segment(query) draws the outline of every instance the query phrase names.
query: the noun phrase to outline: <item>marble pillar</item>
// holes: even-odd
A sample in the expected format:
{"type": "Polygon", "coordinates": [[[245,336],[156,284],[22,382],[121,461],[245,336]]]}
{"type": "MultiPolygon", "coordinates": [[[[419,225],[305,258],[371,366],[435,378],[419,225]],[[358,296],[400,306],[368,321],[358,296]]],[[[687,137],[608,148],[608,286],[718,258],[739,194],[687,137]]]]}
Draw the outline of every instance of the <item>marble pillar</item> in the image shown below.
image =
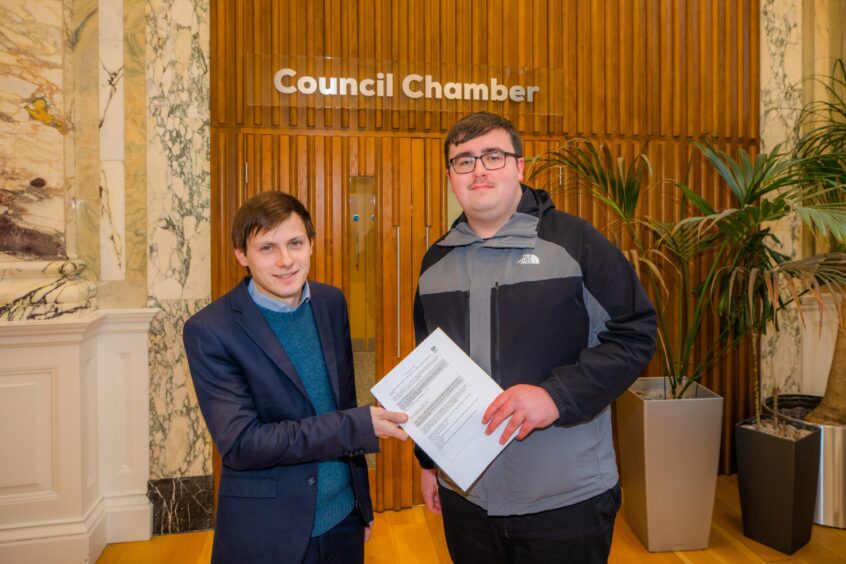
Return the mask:
{"type": "Polygon", "coordinates": [[[146,5],[146,68],[147,236],[148,252],[147,275],[148,304],[161,312],[154,320],[151,341],[151,479],[173,479],[211,474],[211,443],[197,404],[182,344],[182,327],[186,319],[210,301],[210,208],[209,3],[184,0],[149,0],[146,5]]]}

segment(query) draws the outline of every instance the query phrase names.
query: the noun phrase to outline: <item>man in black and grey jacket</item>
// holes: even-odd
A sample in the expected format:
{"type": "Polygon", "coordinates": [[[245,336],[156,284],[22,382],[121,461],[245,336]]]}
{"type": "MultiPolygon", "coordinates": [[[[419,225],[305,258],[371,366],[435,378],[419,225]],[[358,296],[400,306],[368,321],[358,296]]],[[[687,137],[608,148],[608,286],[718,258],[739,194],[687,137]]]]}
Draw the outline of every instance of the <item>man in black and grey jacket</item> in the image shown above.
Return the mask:
{"type": "Polygon", "coordinates": [[[655,349],[656,315],[634,271],[620,252],[586,221],[556,210],[546,192],[522,185],[524,165],[520,136],[508,120],[483,111],[463,118],[449,131],[444,148],[450,186],[464,212],[447,233],[430,248],[423,260],[413,314],[418,343],[439,326],[504,389],[483,414],[488,434],[500,431],[502,444],[516,431],[517,437],[466,492],[454,485],[420,449],[415,450],[422,469],[421,485],[424,501],[431,511],[442,512],[447,542],[456,563],[497,562],[607,562],[620,495],[611,431],[610,403],[630,385],[651,359],[655,349]]]}

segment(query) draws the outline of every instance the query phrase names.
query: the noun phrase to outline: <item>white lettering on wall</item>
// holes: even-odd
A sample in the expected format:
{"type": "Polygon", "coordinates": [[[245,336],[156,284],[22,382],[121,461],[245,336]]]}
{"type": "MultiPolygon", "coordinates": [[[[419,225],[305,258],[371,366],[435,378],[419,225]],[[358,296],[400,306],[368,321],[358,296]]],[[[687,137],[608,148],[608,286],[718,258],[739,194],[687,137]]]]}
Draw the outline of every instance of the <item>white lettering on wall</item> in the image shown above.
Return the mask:
{"type": "MultiPolygon", "coordinates": [[[[511,85],[501,84],[496,77],[491,77],[487,83],[467,83],[451,82],[441,83],[433,79],[432,75],[421,75],[412,73],[405,76],[400,83],[401,93],[406,97],[412,99],[433,99],[495,101],[500,102],[505,101],[533,103],[540,90],[540,86],[530,85],[511,85]]],[[[308,95],[318,92],[325,96],[339,96],[394,97],[394,77],[392,73],[377,72],[374,78],[362,78],[323,76],[315,77],[307,75],[297,76],[297,72],[289,68],[284,68],[275,73],[273,82],[276,90],[283,94],[301,93],[308,95]]]]}
{"type": "Polygon", "coordinates": [[[296,72],[288,68],[284,68],[277,72],[274,77],[274,87],[280,92],[284,94],[292,94],[296,92],[296,87],[284,84],[283,80],[288,77],[292,77],[296,75],[296,72]]]}
{"type": "Polygon", "coordinates": [[[410,74],[405,77],[402,82],[402,90],[405,95],[410,98],[414,99],[422,97],[424,93],[414,90],[411,83],[423,81],[423,77],[419,75],[415,74],[410,74]]]}

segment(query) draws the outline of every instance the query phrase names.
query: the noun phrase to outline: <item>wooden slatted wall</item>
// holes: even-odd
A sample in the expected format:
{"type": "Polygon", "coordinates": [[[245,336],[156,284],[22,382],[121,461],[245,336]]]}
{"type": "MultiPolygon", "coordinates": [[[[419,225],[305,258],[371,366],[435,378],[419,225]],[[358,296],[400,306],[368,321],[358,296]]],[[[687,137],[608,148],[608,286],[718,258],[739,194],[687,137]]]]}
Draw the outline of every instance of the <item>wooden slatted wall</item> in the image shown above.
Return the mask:
{"type": "MultiPolygon", "coordinates": [[[[212,290],[215,298],[231,288],[243,275],[230,250],[229,227],[240,202],[261,190],[278,189],[296,194],[311,209],[318,230],[312,277],[349,290],[345,271],[349,242],[344,238],[349,177],[375,176],[379,212],[377,377],[386,372],[413,347],[411,312],[417,271],[428,240],[433,241],[446,230],[446,187],[441,143],[447,129],[463,114],[479,109],[507,114],[524,134],[527,155],[539,154],[574,136],[607,143],[629,158],[647,144],[657,180],[684,176],[691,153],[687,138],[708,135],[723,149],[755,151],[758,144],[758,0],[360,0],[222,0],[211,3],[212,213],[212,290]],[[408,73],[429,74],[441,82],[484,82],[495,76],[500,82],[541,86],[536,103],[369,98],[280,95],[273,87],[273,74],[284,65],[296,69],[299,75],[368,77],[379,70],[395,72],[395,82],[408,73]]],[[[419,502],[411,446],[386,441],[377,463],[376,508],[401,508],[419,502]]],[[[748,354],[744,351],[718,364],[704,383],[726,397],[722,470],[728,472],[730,423],[748,413],[748,354]]],[[[585,196],[555,193],[557,205],[604,228],[610,220],[585,196]]],[[[725,206],[729,199],[711,171],[694,159],[690,179],[714,205],[725,206]]],[[[643,204],[653,217],[672,219],[678,212],[666,186],[652,188],[643,204]]],[[[712,321],[705,332],[712,336],[717,329],[712,321]]]]}

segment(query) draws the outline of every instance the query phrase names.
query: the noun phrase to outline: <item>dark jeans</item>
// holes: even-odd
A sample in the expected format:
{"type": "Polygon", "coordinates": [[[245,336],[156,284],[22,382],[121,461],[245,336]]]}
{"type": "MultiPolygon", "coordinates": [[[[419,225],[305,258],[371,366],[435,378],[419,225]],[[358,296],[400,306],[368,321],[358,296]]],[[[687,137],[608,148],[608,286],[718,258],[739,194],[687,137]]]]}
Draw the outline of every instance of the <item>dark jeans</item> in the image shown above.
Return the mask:
{"type": "Polygon", "coordinates": [[[347,517],[328,531],[317,537],[312,537],[302,562],[304,564],[364,564],[364,532],[365,524],[358,510],[354,509],[347,517]]]}
{"type": "Polygon", "coordinates": [[[484,510],[449,489],[439,487],[445,533],[450,555],[456,564],[541,563],[572,563],[583,564],[608,562],[615,518],[621,502],[620,489],[618,485],[606,492],[574,505],[527,515],[496,517],[489,517],[484,510]]]}

